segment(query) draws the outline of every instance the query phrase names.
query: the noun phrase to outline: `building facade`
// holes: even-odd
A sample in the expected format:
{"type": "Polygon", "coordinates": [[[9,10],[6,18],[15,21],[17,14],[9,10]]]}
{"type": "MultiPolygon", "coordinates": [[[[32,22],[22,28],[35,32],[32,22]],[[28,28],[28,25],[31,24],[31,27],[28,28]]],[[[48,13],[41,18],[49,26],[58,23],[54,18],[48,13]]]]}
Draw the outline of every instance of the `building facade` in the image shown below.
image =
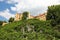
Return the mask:
{"type": "Polygon", "coordinates": [[[3,22],[2,26],[6,25],[7,24],[9,23],[3,22]]]}
{"type": "MultiPolygon", "coordinates": [[[[47,13],[39,14],[38,16],[34,16],[30,15],[30,14],[29,12],[27,19],[31,19],[35,18],[43,21],[46,21],[46,17],[47,13]]],[[[16,13],[15,17],[15,21],[23,20],[22,19],[23,15],[22,13],[18,14],[20,13],[16,13]]]]}
{"type": "Polygon", "coordinates": [[[46,14],[44,13],[45,14],[41,14],[35,17],[37,19],[44,21],[46,21],[46,14]]]}
{"type": "Polygon", "coordinates": [[[17,21],[21,20],[23,15],[20,13],[21,14],[17,13],[16,13],[15,17],[15,21],[17,21]]]}

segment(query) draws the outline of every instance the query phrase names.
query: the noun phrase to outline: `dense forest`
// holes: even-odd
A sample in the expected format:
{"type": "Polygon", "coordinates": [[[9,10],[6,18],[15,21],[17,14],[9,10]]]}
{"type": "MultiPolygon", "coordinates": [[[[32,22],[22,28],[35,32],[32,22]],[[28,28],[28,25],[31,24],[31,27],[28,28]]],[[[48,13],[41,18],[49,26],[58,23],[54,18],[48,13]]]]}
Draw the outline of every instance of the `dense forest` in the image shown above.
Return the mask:
{"type": "Polygon", "coordinates": [[[27,14],[29,12],[25,12],[23,15],[25,16],[23,16],[23,20],[17,21],[12,21],[15,19],[11,18],[10,17],[9,23],[7,25],[3,26],[1,26],[2,22],[0,20],[0,40],[60,40],[60,5],[52,5],[54,6],[49,6],[47,12],[46,21],[41,21],[37,19],[30,19],[26,20],[27,14]]]}

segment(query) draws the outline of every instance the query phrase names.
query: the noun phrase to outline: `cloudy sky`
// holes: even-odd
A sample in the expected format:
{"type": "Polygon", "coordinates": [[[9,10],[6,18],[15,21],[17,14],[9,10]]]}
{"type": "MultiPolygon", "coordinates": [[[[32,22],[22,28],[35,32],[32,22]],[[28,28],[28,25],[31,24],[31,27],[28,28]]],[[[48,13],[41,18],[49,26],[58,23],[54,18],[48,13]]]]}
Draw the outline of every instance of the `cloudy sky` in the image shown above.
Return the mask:
{"type": "Polygon", "coordinates": [[[0,0],[0,20],[7,20],[11,17],[15,17],[16,12],[17,13],[21,13],[25,11],[27,11],[31,13],[31,15],[37,15],[41,13],[44,13],[48,8],[47,7],[52,5],[56,5],[60,4],[60,0],[0,0]]]}

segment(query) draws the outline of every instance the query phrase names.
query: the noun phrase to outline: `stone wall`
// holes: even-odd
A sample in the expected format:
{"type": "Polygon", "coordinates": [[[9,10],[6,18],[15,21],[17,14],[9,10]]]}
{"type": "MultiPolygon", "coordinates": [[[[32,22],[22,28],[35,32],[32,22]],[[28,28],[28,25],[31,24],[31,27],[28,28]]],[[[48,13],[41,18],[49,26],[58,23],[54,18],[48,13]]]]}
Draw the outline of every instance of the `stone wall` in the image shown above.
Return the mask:
{"type": "MultiPolygon", "coordinates": [[[[34,16],[30,15],[30,14],[29,12],[27,19],[31,19],[35,18],[43,21],[46,21],[46,17],[47,13],[39,14],[38,16],[34,16]]],[[[20,13],[16,13],[15,17],[15,21],[23,20],[22,19],[23,14],[22,13],[18,14],[20,13]]]]}
{"type": "Polygon", "coordinates": [[[16,13],[15,17],[15,21],[18,21],[22,19],[22,14],[16,13]]]}
{"type": "Polygon", "coordinates": [[[9,24],[4,22],[3,22],[2,26],[7,25],[5,24],[9,24]]]}

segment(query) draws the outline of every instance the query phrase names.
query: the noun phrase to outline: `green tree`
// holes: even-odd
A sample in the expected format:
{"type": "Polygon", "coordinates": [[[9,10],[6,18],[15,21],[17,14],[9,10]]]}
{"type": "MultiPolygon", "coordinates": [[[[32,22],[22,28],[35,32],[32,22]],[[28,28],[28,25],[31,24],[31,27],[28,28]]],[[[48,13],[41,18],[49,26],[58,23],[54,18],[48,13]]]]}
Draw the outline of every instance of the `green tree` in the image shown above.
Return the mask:
{"type": "Polygon", "coordinates": [[[27,20],[29,12],[23,12],[23,15],[22,20],[27,20]]]}
{"type": "Polygon", "coordinates": [[[14,20],[14,18],[12,16],[9,20],[9,22],[13,22],[14,20]]]}
{"type": "Polygon", "coordinates": [[[3,23],[3,21],[0,21],[0,27],[3,23]]]}
{"type": "Polygon", "coordinates": [[[52,5],[54,6],[49,6],[48,9],[46,18],[48,19],[46,20],[51,20],[51,24],[52,26],[56,26],[56,25],[60,24],[60,5],[52,5]]]}

